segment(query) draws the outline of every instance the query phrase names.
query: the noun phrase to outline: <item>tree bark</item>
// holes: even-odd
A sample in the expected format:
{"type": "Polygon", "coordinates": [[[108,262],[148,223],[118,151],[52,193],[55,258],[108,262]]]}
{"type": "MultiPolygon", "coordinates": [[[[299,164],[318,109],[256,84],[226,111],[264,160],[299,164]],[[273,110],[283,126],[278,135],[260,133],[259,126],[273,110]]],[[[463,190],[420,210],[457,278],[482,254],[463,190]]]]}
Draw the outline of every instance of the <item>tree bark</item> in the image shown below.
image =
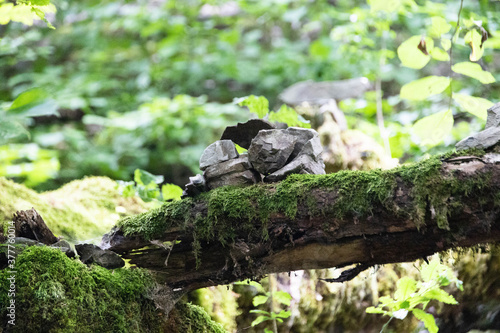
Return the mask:
{"type": "MultiPolygon", "coordinates": [[[[199,288],[259,277],[265,274],[306,269],[318,269],[359,265],[347,273],[340,280],[352,278],[361,270],[374,265],[413,261],[444,250],[460,247],[467,247],[500,241],[500,163],[500,156],[492,153],[481,156],[457,156],[439,160],[437,171],[431,174],[417,173],[426,166],[416,164],[412,178],[408,177],[404,168],[390,172],[395,184],[386,200],[373,200],[373,206],[361,214],[353,210],[341,216],[331,209],[343,198],[338,184],[312,187],[305,194],[306,198],[297,201],[297,212],[293,218],[280,209],[271,213],[265,226],[268,237],[256,237],[243,219],[231,218],[234,234],[232,241],[226,244],[217,240],[217,233],[210,239],[200,241],[201,249],[196,259],[193,249],[197,220],[187,218],[184,225],[175,224],[165,228],[160,237],[149,240],[138,232],[130,233],[126,222],[103,238],[104,246],[119,253],[133,264],[155,272],[158,279],[174,289],[186,291],[199,288]],[[315,201],[315,210],[311,210],[311,200],[315,201]]],[[[194,201],[188,214],[198,218],[227,219],[229,213],[223,209],[215,213],[211,211],[210,195],[194,201]]],[[[154,212],[155,219],[164,219],[167,226],[172,216],[165,210],[154,212]]],[[[277,186],[266,185],[265,192],[271,195],[277,191],[277,186]]],[[[371,183],[362,185],[361,190],[371,189],[371,183]]],[[[261,221],[254,219],[255,229],[262,225],[261,221]]],[[[151,213],[145,213],[143,220],[151,219],[151,213]]],[[[315,177],[336,177],[327,175],[315,177]]],[[[354,185],[352,191],[359,190],[354,185]]]]}

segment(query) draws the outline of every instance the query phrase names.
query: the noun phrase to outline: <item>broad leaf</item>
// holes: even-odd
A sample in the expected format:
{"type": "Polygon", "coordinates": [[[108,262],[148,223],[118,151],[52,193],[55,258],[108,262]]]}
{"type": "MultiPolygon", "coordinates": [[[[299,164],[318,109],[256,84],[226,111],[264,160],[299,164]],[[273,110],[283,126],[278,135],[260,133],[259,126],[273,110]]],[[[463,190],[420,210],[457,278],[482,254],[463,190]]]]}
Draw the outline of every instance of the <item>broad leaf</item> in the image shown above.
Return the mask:
{"type": "Polygon", "coordinates": [[[422,39],[422,36],[418,35],[419,36],[413,36],[404,42],[398,47],[397,52],[398,56],[401,61],[403,66],[416,69],[420,69],[424,67],[430,60],[431,56],[424,52],[430,53],[434,47],[434,43],[432,39],[428,37],[422,39]],[[418,46],[423,44],[425,44],[425,51],[422,51],[422,47],[418,46]]]}
{"type": "Polygon", "coordinates": [[[419,120],[414,124],[412,128],[414,133],[420,138],[422,144],[428,146],[434,146],[442,142],[445,137],[451,132],[453,125],[453,118],[451,110],[445,110],[437,113],[423,118],[419,120]]]}
{"type": "Polygon", "coordinates": [[[0,120],[0,144],[4,144],[10,139],[11,139],[24,135],[29,138],[30,136],[29,132],[19,123],[15,121],[7,120],[0,120]]]}
{"type": "Polygon", "coordinates": [[[289,293],[282,291],[278,291],[273,294],[273,298],[277,300],[276,301],[287,306],[290,306],[290,304],[292,297],[289,293]]]}
{"type": "Polygon", "coordinates": [[[387,314],[388,312],[380,308],[371,306],[367,308],[366,308],[365,312],[367,313],[380,314],[387,314]]]}
{"type": "Polygon", "coordinates": [[[426,328],[429,332],[430,333],[436,333],[438,332],[438,328],[432,315],[427,313],[422,310],[418,309],[413,309],[412,311],[416,318],[423,322],[426,328]]]}
{"type": "Polygon", "coordinates": [[[443,303],[450,304],[458,304],[458,303],[453,296],[449,294],[445,291],[436,287],[426,292],[423,296],[431,300],[433,299],[443,303]]]}
{"type": "Polygon", "coordinates": [[[450,39],[442,38],[441,41],[441,45],[445,51],[448,51],[451,47],[451,43],[450,39]]]}
{"type": "Polygon", "coordinates": [[[478,61],[482,56],[484,52],[484,47],[481,47],[482,40],[481,42],[482,37],[476,29],[472,29],[465,35],[464,40],[471,48],[471,52],[469,57],[470,61],[478,61]]]}
{"type": "Polygon", "coordinates": [[[433,280],[438,278],[441,269],[441,265],[438,258],[434,257],[429,264],[424,265],[421,270],[421,275],[422,279],[426,282],[429,282],[433,280]]]}
{"type": "Polygon", "coordinates": [[[431,26],[429,30],[429,36],[439,38],[441,35],[446,33],[450,31],[451,30],[451,26],[444,18],[437,16],[432,17],[432,22],[431,26]]]}
{"type": "Polygon", "coordinates": [[[183,192],[182,188],[176,185],[172,184],[164,184],[161,189],[163,200],[180,200],[181,197],[183,192]]]}
{"type": "Polygon", "coordinates": [[[450,79],[446,77],[436,76],[429,76],[407,83],[401,88],[400,97],[412,100],[423,100],[430,96],[440,93],[447,89],[450,83],[450,79]]]}
{"type": "Polygon", "coordinates": [[[483,70],[480,65],[476,63],[466,62],[462,62],[456,64],[452,66],[452,70],[457,73],[469,76],[480,81],[481,83],[486,84],[492,83],[496,81],[491,73],[483,70]]]}
{"type": "Polygon", "coordinates": [[[271,317],[260,315],[262,316],[258,316],[251,324],[252,327],[257,325],[265,321],[270,320],[273,318],[269,318],[271,317]]]}
{"type": "Polygon", "coordinates": [[[144,170],[138,169],[136,169],[134,173],[134,180],[138,185],[142,185],[146,186],[158,184],[163,182],[164,179],[162,175],[157,176],[150,173],[144,170]]]}
{"type": "Polygon", "coordinates": [[[453,98],[456,102],[460,104],[460,106],[468,112],[478,117],[483,120],[486,120],[487,116],[487,109],[495,104],[485,99],[479,97],[475,97],[463,94],[453,93],[453,98]]]}
{"type": "Polygon", "coordinates": [[[273,317],[286,319],[287,317],[288,319],[291,315],[291,311],[289,311],[281,310],[279,313],[275,314],[273,312],[273,317]]]}
{"type": "Polygon", "coordinates": [[[403,277],[397,281],[397,289],[394,296],[396,300],[401,301],[405,300],[410,297],[410,295],[414,293],[416,290],[416,281],[410,277],[403,277]]]}
{"type": "Polygon", "coordinates": [[[448,61],[450,60],[449,55],[447,52],[442,49],[438,47],[434,47],[430,52],[431,57],[436,60],[441,61],[448,61]]]}
{"type": "Polygon", "coordinates": [[[269,120],[275,122],[281,122],[293,127],[299,127],[310,128],[311,126],[308,121],[304,120],[294,109],[289,107],[283,104],[277,112],[270,112],[269,116],[269,120]]]}
{"type": "Polygon", "coordinates": [[[266,303],[269,297],[269,296],[265,295],[267,296],[262,295],[258,295],[254,297],[252,302],[254,306],[257,306],[266,303]]]}
{"type": "Polygon", "coordinates": [[[242,106],[246,106],[248,107],[250,112],[255,113],[259,118],[263,118],[269,111],[269,105],[268,100],[263,96],[259,96],[251,95],[246,97],[235,99],[235,101],[238,105],[242,106]]]}

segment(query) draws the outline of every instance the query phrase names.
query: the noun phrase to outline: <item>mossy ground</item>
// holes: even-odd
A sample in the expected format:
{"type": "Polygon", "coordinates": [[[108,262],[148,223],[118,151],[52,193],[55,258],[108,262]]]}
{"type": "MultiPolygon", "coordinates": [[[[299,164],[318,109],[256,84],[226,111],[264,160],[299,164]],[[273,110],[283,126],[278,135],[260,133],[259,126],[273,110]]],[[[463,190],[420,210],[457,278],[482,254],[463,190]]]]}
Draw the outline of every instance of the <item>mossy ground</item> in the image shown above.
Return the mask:
{"type": "Polygon", "coordinates": [[[125,215],[136,214],[146,211],[150,206],[138,198],[123,198],[116,188],[116,182],[106,177],[91,177],[80,180],[72,181],[56,191],[45,192],[40,194],[21,185],[0,177],[0,223],[11,220],[13,215],[16,211],[30,209],[34,207],[42,217],[50,229],[58,236],[62,236],[70,242],[82,241],[93,242],[99,242],[103,234],[109,231],[116,222],[125,215]]]}

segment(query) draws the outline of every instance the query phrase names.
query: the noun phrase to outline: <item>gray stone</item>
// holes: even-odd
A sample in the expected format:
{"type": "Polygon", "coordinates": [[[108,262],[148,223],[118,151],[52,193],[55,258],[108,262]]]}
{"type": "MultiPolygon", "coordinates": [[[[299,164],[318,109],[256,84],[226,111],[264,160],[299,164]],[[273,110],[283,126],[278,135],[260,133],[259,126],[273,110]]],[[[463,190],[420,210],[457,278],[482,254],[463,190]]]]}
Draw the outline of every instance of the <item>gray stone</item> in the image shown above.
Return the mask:
{"type": "Polygon", "coordinates": [[[117,254],[109,250],[103,250],[97,246],[92,244],[76,244],[75,247],[76,251],[80,257],[80,260],[85,264],[89,265],[93,263],[109,269],[119,268],[124,266],[125,264],[124,260],[117,254]]]}
{"type": "Polygon", "coordinates": [[[200,159],[200,169],[203,170],[212,165],[232,159],[238,157],[238,153],[234,144],[231,140],[220,140],[213,143],[206,148],[203,153],[200,159]]]}
{"type": "Polygon", "coordinates": [[[269,122],[265,120],[261,119],[252,119],[244,123],[239,123],[235,126],[228,126],[222,135],[221,140],[230,140],[237,144],[243,148],[248,149],[250,146],[252,139],[257,135],[260,130],[271,129],[275,128],[275,126],[269,122]]]}
{"type": "Polygon", "coordinates": [[[301,151],[306,143],[312,139],[316,138],[315,145],[318,144],[320,149],[319,155],[322,153],[322,148],[318,133],[314,130],[310,129],[294,127],[286,128],[286,132],[294,136],[295,146],[294,144],[294,149],[289,159],[290,160],[298,156],[301,151]]]}
{"type": "Polygon", "coordinates": [[[311,81],[307,81],[299,82],[285,89],[279,96],[282,101],[290,105],[299,105],[304,102],[307,102],[318,105],[322,105],[332,99],[338,101],[349,98],[354,98],[362,96],[367,91],[373,89],[368,79],[363,77],[345,80],[317,82],[311,81]]]}
{"type": "Polygon", "coordinates": [[[472,136],[466,138],[456,144],[456,150],[462,150],[471,148],[486,149],[492,147],[497,144],[500,140],[500,127],[490,127],[472,136]]]}
{"type": "Polygon", "coordinates": [[[264,182],[274,182],[279,181],[285,179],[288,175],[293,174],[325,174],[325,166],[322,160],[315,160],[311,155],[307,154],[301,154],[286,165],[282,168],[264,178],[264,182]]]}
{"type": "Polygon", "coordinates": [[[260,181],[260,174],[253,170],[248,158],[248,154],[242,154],[240,157],[208,167],[204,172],[204,176],[208,188],[212,189],[223,186],[229,185],[238,186],[251,185],[260,181]]]}
{"type": "Polygon", "coordinates": [[[500,123],[500,102],[499,102],[487,110],[487,119],[485,129],[492,127],[499,127],[500,123]]]}
{"type": "Polygon", "coordinates": [[[276,171],[283,167],[289,159],[294,149],[297,138],[284,130],[261,130],[255,138],[253,139],[248,151],[249,160],[255,170],[262,174],[267,175],[276,171]]]}
{"type": "Polygon", "coordinates": [[[182,195],[182,198],[189,197],[193,197],[203,192],[206,192],[208,189],[206,185],[204,177],[200,174],[197,174],[197,175],[193,177],[189,177],[190,182],[189,183],[185,185],[185,188],[182,195]]]}
{"type": "Polygon", "coordinates": [[[67,255],[70,259],[71,258],[75,257],[75,253],[72,249],[72,248],[68,241],[62,240],[59,241],[51,245],[50,246],[50,247],[57,248],[67,255]]]}

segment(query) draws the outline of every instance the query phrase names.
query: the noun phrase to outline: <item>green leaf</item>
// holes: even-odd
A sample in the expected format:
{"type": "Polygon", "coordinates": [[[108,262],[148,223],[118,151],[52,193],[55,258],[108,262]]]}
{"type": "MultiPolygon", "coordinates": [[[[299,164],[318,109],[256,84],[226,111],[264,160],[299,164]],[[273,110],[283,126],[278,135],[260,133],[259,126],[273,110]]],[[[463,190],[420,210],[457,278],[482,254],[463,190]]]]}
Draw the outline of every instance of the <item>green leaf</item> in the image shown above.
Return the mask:
{"type": "Polygon", "coordinates": [[[251,95],[246,97],[240,98],[235,100],[236,104],[240,105],[241,106],[246,106],[248,107],[250,112],[255,113],[259,118],[263,118],[269,111],[269,105],[268,100],[263,96],[259,96],[251,95]]]}
{"type": "Polygon", "coordinates": [[[410,277],[403,277],[397,281],[397,290],[395,291],[394,298],[399,301],[403,301],[410,297],[410,295],[414,293],[416,290],[416,281],[410,277]]]}
{"type": "Polygon", "coordinates": [[[486,120],[487,116],[487,109],[494,105],[492,102],[482,98],[457,93],[453,93],[453,98],[456,102],[460,104],[460,106],[468,112],[478,117],[483,120],[486,120]]]}
{"type": "Polygon", "coordinates": [[[450,39],[442,38],[441,41],[441,45],[445,51],[448,51],[451,47],[451,41],[450,39]]]}
{"type": "Polygon", "coordinates": [[[258,316],[251,324],[252,328],[253,327],[265,321],[273,319],[267,316],[258,316]]]}
{"type": "Polygon", "coordinates": [[[28,117],[47,116],[54,115],[59,116],[58,111],[58,106],[56,102],[52,99],[48,99],[39,104],[31,103],[22,107],[17,108],[9,112],[14,113],[18,116],[28,117]]]}
{"type": "Polygon", "coordinates": [[[422,268],[420,273],[422,278],[425,282],[430,282],[437,279],[439,276],[440,270],[442,270],[441,265],[438,258],[434,257],[429,264],[425,264],[422,268]]]}
{"type": "Polygon", "coordinates": [[[50,4],[50,0],[30,0],[31,5],[36,6],[46,6],[50,4]]]}
{"type": "Polygon", "coordinates": [[[29,138],[30,136],[29,132],[19,123],[15,121],[9,120],[0,120],[0,144],[5,144],[8,140],[24,135],[29,138]]]}
{"type": "Polygon", "coordinates": [[[471,52],[469,57],[470,61],[478,61],[482,56],[484,52],[484,47],[481,47],[482,40],[481,42],[482,37],[476,29],[472,29],[464,36],[464,40],[471,48],[471,52]]]}
{"type": "Polygon", "coordinates": [[[430,52],[431,57],[436,60],[441,61],[448,61],[450,60],[449,55],[447,52],[442,49],[438,47],[434,47],[430,52]]]}
{"type": "Polygon", "coordinates": [[[431,18],[432,23],[429,31],[429,36],[437,38],[441,37],[441,35],[446,33],[450,31],[452,27],[444,18],[437,16],[435,16],[431,18]]]}
{"type": "Polygon", "coordinates": [[[164,201],[169,200],[180,200],[183,192],[182,188],[176,185],[172,184],[164,184],[161,189],[162,195],[164,201]]]}
{"type": "Polygon", "coordinates": [[[401,88],[400,97],[412,100],[423,100],[430,96],[440,93],[447,89],[450,83],[450,79],[446,77],[436,76],[429,76],[407,83],[401,88]]]}
{"type": "Polygon", "coordinates": [[[14,100],[9,109],[11,111],[17,112],[14,110],[29,105],[33,106],[42,103],[47,97],[47,93],[43,89],[39,88],[32,88],[22,93],[14,100]]]}
{"type": "Polygon", "coordinates": [[[278,291],[273,294],[273,298],[278,302],[287,306],[290,306],[290,304],[292,297],[289,293],[282,291],[278,291]]]}
{"type": "Polygon", "coordinates": [[[453,118],[451,110],[445,110],[437,113],[423,118],[419,120],[413,125],[412,129],[415,135],[419,137],[422,145],[430,146],[434,146],[442,142],[445,137],[451,132],[453,125],[453,118]]]}
{"type": "Polygon", "coordinates": [[[481,83],[486,84],[492,83],[496,81],[491,73],[483,70],[480,65],[476,63],[466,62],[462,62],[456,64],[452,66],[452,70],[457,73],[465,75],[471,77],[480,81],[481,83]]]}
{"type": "Polygon", "coordinates": [[[438,328],[432,315],[427,313],[422,310],[418,309],[413,309],[412,311],[416,318],[423,322],[426,328],[429,332],[430,333],[436,333],[438,332],[438,328]]]}
{"type": "Polygon", "coordinates": [[[266,303],[268,300],[269,296],[265,295],[258,295],[254,297],[252,302],[254,306],[257,306],[266,303]]]}
{"type": "Polygon", "coordinates": [[[164,179],[163,176],[157,176],[150,173],[144,170],[138,169],[136,169],[134,173],[134,180],[138,185],[151,186],[157,184],[162,183],[164,179]]]}
{"type": "Polygon", "coordinates": [[[367,308],[366,308],[365,312],[367,313],[378,314],[388,314],[388,312],[382,309],[377,307],[378,308],[371,306],[367,308]]]}
{"type": "Polygon", "coordinates": [[[447,304],[458,304],[458,303],[453,296],[449,294],[445,291],[437,287],[426,292],[423,296],[429,299],[429,300],[433,299],[447,304]]]}
{"type": "MultiPolygon", "coordinates": [[[[422,42],[422,36],[413,36],[405,41],[398,47],[397,52],[398,56],[401,61],[403,66],[416,69],[420,69],[424,67],[430,60],[430,55],[426,55],[419,47],[422,42]]],[[[426,36],[423,40],[425,47],[426,52],[430,53],[434,47],[434,43],[432,39],[426,36]]]]}
{"type": "Polygon", "coordinates": [[[275,314],[273,312],[273,317],[277,318],[281,318],[284,319],[289,318],[291,315],[291,311],[289,311],[281,310],[279,313],[275,314]]]}
{"type": "Polygon", "coordinates": [[[372,12],[384,11],[390,13],[399,11],[400,8],[402,4],[402,0],[368,0],[368,5],[369,3],[372,12]]]}
{"type": "Polygon", "coordinates": [[[269,116],[269,120],[275,122],[281,122],[286,124],[291,127],[299,127],[310,128],[311,126],[308,121],[304,120],[294,109],[289,107],[283,104],[277,112],[270,112],[269,116]]]}

